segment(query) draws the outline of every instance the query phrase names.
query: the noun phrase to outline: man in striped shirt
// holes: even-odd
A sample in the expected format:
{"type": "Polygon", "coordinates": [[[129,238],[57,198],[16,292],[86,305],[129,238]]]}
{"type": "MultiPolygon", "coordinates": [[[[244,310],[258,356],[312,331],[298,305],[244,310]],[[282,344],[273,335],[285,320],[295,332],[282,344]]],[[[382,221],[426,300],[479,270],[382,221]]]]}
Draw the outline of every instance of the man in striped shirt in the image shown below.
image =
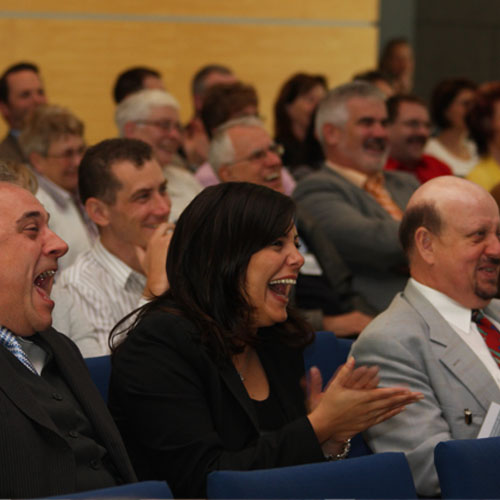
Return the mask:
{"type": "Polygon", "coordinates": [[[166,256],[173,225],[167,222],[170,212],[170,200],[167,193],[167,183],[158,162],[154,159],[151,147],[143,142],[133,139],[111,139],[103,141],[89,149],[82,160],[79,172],[79,187],[81,199],[89,216],[99,229],[99,239],[91,250],[80,255],[76,262],[62,273],[54,286],[54,299],[59,305],[54,310],[54,327],[67,333],[75,342],[86,357],[109,354],[108,337],[113,325],[153,296],[161,293],[168,287],[165,268],[166,256]]]}

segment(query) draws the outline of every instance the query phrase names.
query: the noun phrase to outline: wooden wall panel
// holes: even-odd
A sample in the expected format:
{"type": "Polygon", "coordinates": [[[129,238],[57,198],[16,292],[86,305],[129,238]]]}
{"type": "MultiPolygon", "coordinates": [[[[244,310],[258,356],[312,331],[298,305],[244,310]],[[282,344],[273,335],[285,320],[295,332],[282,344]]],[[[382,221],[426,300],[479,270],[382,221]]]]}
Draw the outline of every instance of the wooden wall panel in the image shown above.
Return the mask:
{"type": "Polygon", "coordinates": [[[50,102],[67,106],[86,122],[89,144],[116,134],[113,118],[114,107],[111,97],[111,88],[117,73],[128,67],[141,64],[158,68],[163,74],[167,88],[180,100],[182,119],[188,119],[192,112],[188,85],[194,72],[203,64],[219,62],[230,66],[241,79],[256,86],[261,100],[261,114],[268,118],[267,123],[271,130],[272,104],[282,82],[295,71],[324,73],[332,86],[348,79],[356,72],[375,65],[378,31],[375,22],[377,0],[362,0],[346,2],[334,0],[247,2],[211,1],[210,15],[226,15],[220,22],[198,22],[196,15],[202,15],[207,2],[200,0],[173,3],[149,0],[141,2],[123,1],[117,12],[108,2],[88,1],[78,9],[53,0],[45,1],[40,13],[40,2],[24,0],[16,13],[0,11],[0,69],[18,60],[32,60],[40,65],[50,102]],[[182,21],[165,20],[157,22],[141,19],[141,14],[180,12],[180,7],[192,17],[182,21]],[[243,16],[245,4],[249,13],[246,20],[230,16],[243,16]],[[248,16],[267,16],[263,21],[249,20],[248,16]],[[339,15],[335,20],[331,5],[338,7],[339,15]],[[121,19],[120,15],[125,13],[139,14],[121,19]],[[303,16],[290,22],[285,20],[291,16],[303,16]],[[90,17],[84,17],[82,12],[92,13],[90,17]],[[325,16],[316,11],[324,8],[325,16]],[[113,14],[100,15],[105,11],[113,14]]]}

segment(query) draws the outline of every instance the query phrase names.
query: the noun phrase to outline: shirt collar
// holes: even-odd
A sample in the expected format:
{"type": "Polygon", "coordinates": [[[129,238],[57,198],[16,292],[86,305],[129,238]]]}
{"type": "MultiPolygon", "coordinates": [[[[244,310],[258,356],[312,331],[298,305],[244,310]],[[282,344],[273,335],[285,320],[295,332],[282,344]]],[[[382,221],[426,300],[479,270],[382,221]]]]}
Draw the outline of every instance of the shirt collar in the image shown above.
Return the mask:
{"type": "Polygon", "coordinates": [[[362,189],[368,177],[366,173],[361,172],[352,168],[338,165],[326,160],[326,166],[356,186],[362,189]]]}
{"type": "Polygon", "coordinates": [[[64,208],[72,201],[72,196],[70,193],[54,183],[46,177],[42,175],[37,172],[35,172],[39,186],[47,192],[54,200],[58,205],[64,208]]]}
{"type": "Polygon", "coordinates": [[[131,283],[139,283],[144,288],[146,281],[146,277],[134,270],[124,262],[106,249],[102,244],[100,239],[98,239],[92,249],[97,260],[102,264],[103,264],[107,271],[111,275],[121,288],[126,289],[131,283]]]}
{"type": "Polygon", "coordinates": [[[413,278],[409,279],[415,287],[435,308],[438,312],[448,323],[461,330],[467,333],[470,329],[472,311],[468,308],[466,308],[455,301],[443,293],[420,283],[413,278]]]}

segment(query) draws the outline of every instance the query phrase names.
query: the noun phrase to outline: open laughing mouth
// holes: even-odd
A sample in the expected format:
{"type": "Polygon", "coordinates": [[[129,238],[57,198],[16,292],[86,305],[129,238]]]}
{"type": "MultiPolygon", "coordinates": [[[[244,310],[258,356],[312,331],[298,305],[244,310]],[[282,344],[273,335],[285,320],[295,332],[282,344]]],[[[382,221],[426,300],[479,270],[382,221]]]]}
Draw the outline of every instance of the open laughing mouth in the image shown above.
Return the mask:
{"type": "Polygon", "coordinates": [[[43,272],[36,277],[34,281],[35,288],[42,297],[44,299],[48,301],[52,302],[50,298],[50,294],[52,287],[53,282],[53,278],[57,270],[51,270],[47,270],[43,272]]]}
{"type": "Polygon", "coordinates": [[[268,286],[272,292],[283,300],[288,301],[288,297],[290,293],[292,286],[296,284],[296,279],[290,278],[279,279],[273,280],[268,283],[268,286]]]}

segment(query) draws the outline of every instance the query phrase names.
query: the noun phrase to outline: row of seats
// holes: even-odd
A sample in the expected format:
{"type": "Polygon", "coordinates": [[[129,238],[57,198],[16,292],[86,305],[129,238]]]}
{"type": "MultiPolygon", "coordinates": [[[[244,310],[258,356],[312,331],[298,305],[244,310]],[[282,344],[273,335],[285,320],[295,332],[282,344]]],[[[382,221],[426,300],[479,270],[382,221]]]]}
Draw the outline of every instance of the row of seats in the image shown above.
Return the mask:
{"type": "MultiPolygon", "coordinates": [[[[349,460],[252,471],[217,471],[210,474],[207,480],[207,494],[210,499],[244,498],[248,499],[317,498],[417,498],[416,492],[407,461],[403,453],[389,453],[373,454],[359,434],[354,439],[349,460]]],[[[500,459],[500,437],[471,440],[457,440],[440,443],[435,450],[435,462],[441,486],[443,498],[493,498],[498,496],[498,485],[494,468],[500,459]]],[[[314,343],[305,350],[304,361],[306,370],[315,364],[320,370],[325,384],[341,363],[345,363],[353,341],[337,338],[330,332],[318,332],[314,343]]],[[[103,490],[67,496],[64,498],[107,498],[111,497],[132,498],[173,498],[168,486],[162,482],[150,481],[103,490]]],[[[91,375],[103,397],[107,401],[111,365],[109,355],[104,357],[86,359],[91,375]]]]}

